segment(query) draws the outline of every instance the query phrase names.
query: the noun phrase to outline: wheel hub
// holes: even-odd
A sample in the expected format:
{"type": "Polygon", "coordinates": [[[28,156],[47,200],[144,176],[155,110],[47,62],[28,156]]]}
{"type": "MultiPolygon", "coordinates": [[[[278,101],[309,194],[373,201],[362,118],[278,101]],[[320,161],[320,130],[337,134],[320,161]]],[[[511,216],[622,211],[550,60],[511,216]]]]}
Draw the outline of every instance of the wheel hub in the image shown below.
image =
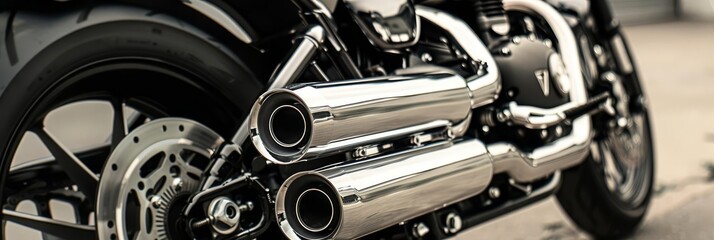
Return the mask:
{"type": "Polygon", "coordinates": [[[210,155],[224,141],[219,135],[206,127],[190,120],[174,118],[166,118],[152,121],[138,128],[122,140],[113,151],[102,172],[97,199],[97,228],[100,239],[175,239],[179,236],[184,236],[185,223],[181,219],[181,211],[190,194],[198,190],[202,173],[208,164],[210,155]]]}

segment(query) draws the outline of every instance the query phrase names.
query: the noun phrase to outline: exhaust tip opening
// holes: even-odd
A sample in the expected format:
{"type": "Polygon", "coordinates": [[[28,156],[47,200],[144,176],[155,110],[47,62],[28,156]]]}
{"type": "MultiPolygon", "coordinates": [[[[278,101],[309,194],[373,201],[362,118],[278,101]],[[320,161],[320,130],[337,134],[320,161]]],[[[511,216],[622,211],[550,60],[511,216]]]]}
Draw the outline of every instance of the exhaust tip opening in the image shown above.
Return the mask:
{"type": "Polygon", "coordinates": [[[275,92],[268,92],[254,107],[251,114],[251,133],[253,136],[253,141],[262,155],[272,157],[272,160],[287,163],[299,160],[306,152],[311,140],[312,134],[312,120],[310,112],[301,99],[290,92],[284,91],[279,91],[275,92]]]}
{"type": "Polygon", "coordinates": [[[328,228],[331,224],[334,218],[335,213],[334,210],[334,205],[331,198],[323,190],[312,188],[305,191],[298,197],[296,207],[296,216],[301,226],[306,229],[313,232],[319,232],[328,228]]]}
{"type": "Polygon", "coordinates": [[[304,239],[329,239],[334,237],[342,222],[342,203],[336,191],[328,181],[323,177],[319,175],[310,173],[299,173],[286,180],[284,185],[278,193],[276,200],[276,211],[278,219],[282,219],[289,227],[283,229],[290,231],[304,239]]]}
{"type": "Polygon", "coordinates": [[[293,147],[297,145],[305,138],[307,127],[307,120],[301,111],[296,107],[292,105],[282,105],[273,111],[270,116],[268,126],[272,140],[282,147],[293,147]]]}

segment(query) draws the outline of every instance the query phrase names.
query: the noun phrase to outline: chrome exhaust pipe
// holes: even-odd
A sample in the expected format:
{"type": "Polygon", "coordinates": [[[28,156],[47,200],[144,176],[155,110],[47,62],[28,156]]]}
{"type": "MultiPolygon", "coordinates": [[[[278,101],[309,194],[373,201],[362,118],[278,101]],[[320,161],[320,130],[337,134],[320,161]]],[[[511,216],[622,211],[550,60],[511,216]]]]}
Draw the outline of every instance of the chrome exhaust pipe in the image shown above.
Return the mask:
{"type": "MultiPolygon", "coordinates": [[[[250,121],[252,140],[259,152],[269,160],[277,164],[287,164],[316,157],[323,154],[349,150],[359,146],[406,136],[423,131],[442,128],[446,130],[458,125],[462,130],[470,115],[472,99],[465,79],[460,76],[441,69],[430,68],[431,73],[323,83],[302,84],[288,88],[269,91],[261,96],[252,109],[250,121]]],[[[456,131],[452,137],[460,137],[465,131],[456,131]]]]}
{"type": "Polygon", "coordinates": [[[493,163],[483,143],[477,140],[467,140],[457,143],[446,142],[390,155],[349,163],[345,163],[319,170],[297,173],[286,180],[278,191],[276,202],[276,211],[278,223],[285,234],[292,239],[354,239],[467,198],[482,192],[489,185],[493,172],[493,163]]]}

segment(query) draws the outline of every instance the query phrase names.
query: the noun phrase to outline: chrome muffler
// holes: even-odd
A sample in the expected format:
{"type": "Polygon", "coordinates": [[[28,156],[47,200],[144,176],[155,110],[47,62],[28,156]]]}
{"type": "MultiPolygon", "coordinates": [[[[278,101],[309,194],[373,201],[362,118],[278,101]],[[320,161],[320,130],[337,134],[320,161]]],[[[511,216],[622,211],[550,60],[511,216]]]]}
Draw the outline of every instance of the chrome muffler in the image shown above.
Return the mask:
{"type": "Polygon", "coordinates": [[[355,162],[345,163],[315,171],[302,172],[289,177],[278,191],[276,202],[277,220],[283,232],[291,239],[354,239],[462,200],[482,192],[490,182],[493,172],[493,163],[483,143],[477,140],[467,140],[457,143],[445,142],[394,154],[355,162]]]}
{"type": "MultiPolygon", "coordinates": [[[[261,154],[276,164],[286,164],[319,156],[326,153],[348,150],[363,145],[405,136],[422,131],[443,128],[447,131],[452,126],[465,123],[471,112],[472,98],[465,79],[453,73],[431,69],[431,73],[322,83],[303,84],[267,92],[260,97],[252,109],[250,122],[252,141],[261,154]]],[[[449,133],[459,137],[463,130],[449,133]]]]}
{"type": "MultiPolygon", "coordinates": [[[[574,119],[572,134],[530,151],[523,151],[509,143],[494,143],[487,146],[477,140],[468,140],[456,143],[446,142],[370,159],[339,164],[318,170],[298,173],[290,177],[281,187],[277,195],[276,208],[277,220],[283,232],[291,239],[353,239],[421,215],[480,193],[486,188],[495,173],[507,173],[516,181],[526,182],[547,176],[558,170],[578,164],[587,156],[592,135],[590,119],[587,115],[574,119]]],[[[504,0],[506,9],[534,12],[544,17],[553,30],[559,41],[559,49],[565,61],[573,86],[570,95],[573,106],[587,103],[587,92],[580,71],[577,47],[572,31],[559,13],[546,3],[538,1],[520,0],[504,0]]],[[[416,13],[450,33],[459,44],[473,57],[482,44],[465,23],[442,11],[418,5],[416,13]]],[[[483,81],[467,81],[472,107],[492,101],[499,89],[497,72],[491,72],[496,74],[483,76],[483,81]],[[473,96],[479,92],[484,94],[473,96]]],[[[365,116],[380,118],[382,113],[392,114],[396,121],[404,119],[392,108],[382,105],[380,109],[371,109],[365,116]]],[[[416,105],[412,105],[402,102],[397,109],[409,112],[403,108],[409,106],[420,113],[423,109],[416,105]]],[[[439,115],[440,121],[455,121],[459,118],[448,120],[448,115],[439,115]]],[[[454,109],[464,108],[454,100],[454,109]]],[[[363,101],[367,109],[371,101],[363,101]]],[[[359,106],[355,101],[351,106],[359,106]]]]}

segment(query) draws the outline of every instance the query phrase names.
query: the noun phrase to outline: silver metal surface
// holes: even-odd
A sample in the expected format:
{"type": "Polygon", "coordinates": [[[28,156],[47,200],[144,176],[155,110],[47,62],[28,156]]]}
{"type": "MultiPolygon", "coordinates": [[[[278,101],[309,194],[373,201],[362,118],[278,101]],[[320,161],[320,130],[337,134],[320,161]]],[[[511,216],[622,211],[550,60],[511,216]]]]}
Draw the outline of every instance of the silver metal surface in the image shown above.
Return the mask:
{"type": "Polygon", "coordinates": [[[246,43],[252,43],[253,40],[248,34],[243,27],[224,11],[220,8],[216,6],[208,1],[204,0],[184,0],[180,2],[199,12],[205,16],[209,18],[231,33],[235,37],[240,40],[246,43]]]}
{"type": "Polygon", "coordinates": [[[567,119],[564,113],[567,110],[577,107],[577,105],[570,102],[551,109],[546,109],[530,106],[518,105],[515,101],[509,103],[508,107],[502,111],[500,116],[499,121],[508,122],[531,129],[543,129],[563,123],[567,119]]]}
{"type": "Polygon", "coordinates": [[[412,236],[418,238],[420,238],[426,236],[430,231],[430,230],[427,225],[422,222],[420,222],[415,224],[414,224],[412,228],[412,236]]]}
{"type": "Polygon", "coordinates": [[[344,3],[354,20],[370,42],[375,46],[384,49],[397,49],[412,46],[418,41],[420,33],[420,20],[416,15],[413,1],[409,0],[345,0],[344,3]]]}
{"type": "Polygon", "coordinates": [[[461,230],[463,226],[463,221],[461,217],[456,213],[452,212],[446,215],[444,222],[444,232],[448,234],[454,234],[461,230]]]}
{"type": "Polygon", "coordinates": [[[213,230],[220,234],[225,235],[231,233],[237,229],[240,218],[240,213],[238,205],[233,201],[226,197],[220,197],[212,200],[208,206],[207,215],[211,221],[211,225],[213,230]]]}
{"type": "MultiPolygon", "coordinates": [[[[535,149],[529,152],[523,151],[511,143],[495,143],[486,146],[494,161],[494,169],[496,173],[507,172],[515,180],[521,182],[528,182],[548,175],[558,170],[579,164],[587,157],[592,136],[590,117],[586,115],[575,119],[572,123],[572,130],[570,134],[544,146],[535,149]]],[[[587,103],[587,91],[581,70],[578,46],[574,35],[570,27],[560,13],[547,3],[539,1],[523,0],[504,0],[504,6],[507,11],[521,11],[535,14],[543,18],[551,28],[558,42],[557,46],[572,84],[569,96],[571,103],[558,107],[567,108],[587,103]]]]}
{"type": "Polygon", "coordinates": [[[190,120],[175,118],[165,118],[152,121],[141,126],[129,134],[117,146],[107,161],[99,182],[96,213],[98,234],[101,239],[109,239],[112,235],[121,240],[128,239],[127,226],[127,209],[128,199],[133,198],[139,204],[139,226],[141,231],[137,232],[138,239],[162,239],[167,235],[163,226],[170,202],[178,192],[189,192],[198,191],[199,178],[204,170],[192,165],[194,158],[184,157],[184,153],[196,154],[207,159],[223,141],[219,135],[206,127],[190,120]],[[152,207],[152,200],[158,196],[158,208],[152,207]],[[155,165],[154,170],[147,172],[151,167],[147,168],[147,164],[151,166],[155,165]],[[173,184],[177,178],[181,184],[173,184]],[[151,216],[152,222],[145,216],[151,216]]]}
{"type": "Polygon", "coordinates": [[[501,198],[500,197],[501,193],[498,187],[493,187],[489,188],[489,196],[493,199],[501,198]]]}
{"type": "Polygon", "coordinates": [[[426,130],[447,127],[461,123],[469,117],[471,108],[471,99],[465,80],[456,74],[444,72],[409,76],[396,76],[325,83],[305,84],[286,89],[273,90],[261,96],[255,104],[251,113],[251,131],[253,142],[262,155],[277,164],[284,164],[306,159],[328,153],[347,150],[366,144],[397,137],[406,136],[426,130]],[[291,148],[282,147],[274,143],[267,131],[269,122],[264,114],[272,113],[273,109],[283,105],[291,105],[302,109],[309,119],[306,140],[299,145],[291,148]]]}
{"type": "Polygon", "coordinates": [[[483,143],[477,140],[468,140],[458,143],[447,142],[410,150],[400,153],[338,165],[314,171],[300,172],[288,178],[278,191],[276,202],[276,211],[278,223],[285,234],[292,239],[302,238],[300,224],[288,220],[295,207],[286,205],[295,194],[312,188],[311,179],[320,179],[318,185],[323,184],[329,186],[328,190],[333,191],[335,203],[339,205],[339,225],[325,234],[326,238],[341,239],[353,239],[432,211],[482,192],[488,185],[493,175],[492,162],[483,143]],[[290,189],[294,186],[301,189],[290,189]]]}
{"type": "Polygon", "coordinates": [[[556,53],[551,53],[548,60],[549,71],[552,78],[555,79],[555,83],[556,89],[560,91],[561,94],[566,95],[568,94],[571,88],[571,81],[568,74],[565,70],[565,66],[560,55],[556,53]]]}
{"type": "Polygon", "coordinates": [[[476,108],[494,102],[498,95],[501,89],[500,75],[495,61],[491,53],[471,27],[462,20],[449,14],[449,13],[429,7],[418,5],[416,8],[417,15],[441,28],[448,33],[465,52],[472,61],[482,61],[485,65],[484,74],[466,79],[468,87],[471,91],[472,97],[472,108],[476,108]]]}

